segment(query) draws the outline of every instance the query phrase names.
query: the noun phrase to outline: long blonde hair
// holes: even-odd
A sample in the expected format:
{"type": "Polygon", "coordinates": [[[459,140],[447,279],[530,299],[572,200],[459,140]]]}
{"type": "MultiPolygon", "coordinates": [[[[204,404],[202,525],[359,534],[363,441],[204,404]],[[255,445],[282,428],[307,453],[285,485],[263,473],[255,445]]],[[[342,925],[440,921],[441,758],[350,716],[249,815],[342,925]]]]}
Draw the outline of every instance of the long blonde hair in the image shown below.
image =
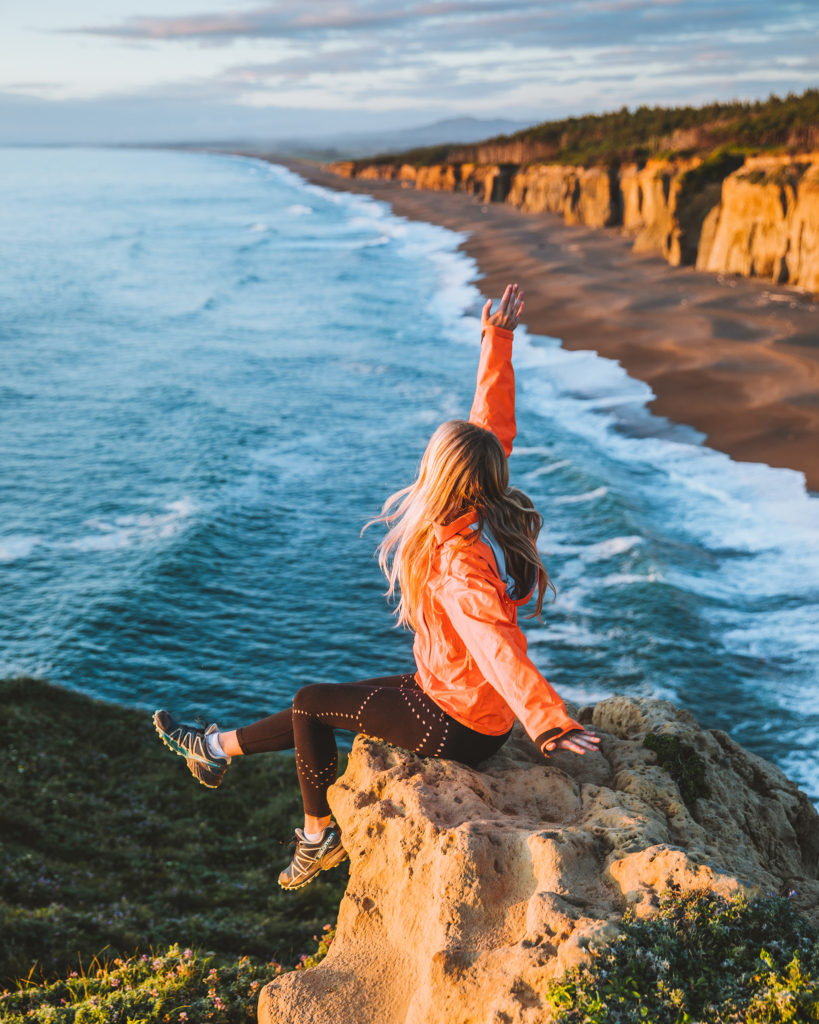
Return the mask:
{"type": "MultiPolygon", "coordinates": [[[[479,528],[486,522],[504,552],[508,571],[516,583],[516,591],[521,597],[537,586],[537,607],[531,615],[540,617],[545,590],[554,588],[537,551],[536,540],[544,521],[526,494],[509,486],[508,461],[497,435],[465,420],[443,422],[431,437],[422,459],[416,481],[391,495],[382,506],[381,514],[365,525],[382,522],[390,528],[377,547],[379,564],[389,583],[387,595],[392,598],[398,590],[397,622],[416,630],[421,595],[429,577],[436,544],[433,524],[447,524],[471,510],[477,512],[479,528]]],[[[461,547],[477,541],[479,530],[458,540],[461,547]]]]}

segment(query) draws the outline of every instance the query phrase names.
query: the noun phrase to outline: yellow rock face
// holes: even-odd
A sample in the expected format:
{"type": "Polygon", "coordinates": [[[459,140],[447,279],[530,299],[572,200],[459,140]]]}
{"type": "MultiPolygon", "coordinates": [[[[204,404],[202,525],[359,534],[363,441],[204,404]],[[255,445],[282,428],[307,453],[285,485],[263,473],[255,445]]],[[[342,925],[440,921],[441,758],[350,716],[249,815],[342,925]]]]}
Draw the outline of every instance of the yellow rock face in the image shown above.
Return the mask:
{"type": "Polygon", "coordinates": [[[701,236],[697,260],[698,269],[762,277],[777,283],[789,283],[813,291],[819,290],[819,155],[811,154],[801,158],[760,157],[748,159],[742,168],[723,181],[721,202],[701,236]]]}
{"type": "Polygon", "coordinates": [[[662,701],[616,697],[576,712],[602,735],[601,752],[581,757],[564,752],[546,762],[518,726],[501,751],[475,771],[451,761],[421,758],[365,736],[356,740],[346,773],[329,792],[351,861],[350,882],[340,908],[336,938],[326,959],[313,970],[282,975],[263,990],[258,1012],[261,1024],[540,1024],[550,1019],[544,996],[548,982],[615,937],[626,907],[641,915],[655,914],[660,893],[671,880],[685,891],[707,886],[719,892],[797,889],[802,910],[819,918],[819,816],[807,798],[776,767],[742,749],[724,733],[701,730],[690,714],[662,701]],[[647,731],[673,734],[692,747],[704,763],[710,795],[683,802],[678,787],[642,742],[647,731]]]}
{"type": "Polygon", "coordinates": [[[568,223],[595,227],[618,226],[634,236],[634,250],[660,253],[671,265],[694,264],[701,270],[754,276],[819,292],[819,155],[748,158],[742,167],[725,177],[694,179],[688,175],[702,166],[702,158],[646,161],[645,165],[629,164],[619,167],[579,167],[548,163],[508,164],[512,152],[478,149],[481,158],[498,157],[498,162],[440,164],[417,168],[408,164],[358,166],[348,160],[329,167],[343,177],[359,177],[365,180],[394,180],[423,189],[472,192],[482,203],[505,201],[529,213],[557,213],[568,223]]]}

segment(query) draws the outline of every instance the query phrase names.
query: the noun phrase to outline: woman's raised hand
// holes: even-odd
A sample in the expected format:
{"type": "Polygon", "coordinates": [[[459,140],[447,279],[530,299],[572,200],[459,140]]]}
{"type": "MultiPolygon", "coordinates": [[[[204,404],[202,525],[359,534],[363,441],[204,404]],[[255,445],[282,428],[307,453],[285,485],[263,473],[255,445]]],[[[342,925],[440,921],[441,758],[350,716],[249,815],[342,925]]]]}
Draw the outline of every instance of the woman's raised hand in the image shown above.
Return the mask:
{"type": "Polygon", "coordinates": [[[500,302],[500,306],[495,313],[491,315],[492,299],[488,300],[483,308],[481,322],[482,328],[489,326],[495,326],[510,330],[514,330],[517,325],[523,309],[523,292],[516,283],[508,285],[500,302]]]}
{"type": "Polygon", "coordinates": [[[555,750],[568,750],[580,754],[597,751],[601,738],[588,730],[580,731],[578,730],[567,734],[555,742],[546,744],[543,749],[544,754],[555,750]]]}

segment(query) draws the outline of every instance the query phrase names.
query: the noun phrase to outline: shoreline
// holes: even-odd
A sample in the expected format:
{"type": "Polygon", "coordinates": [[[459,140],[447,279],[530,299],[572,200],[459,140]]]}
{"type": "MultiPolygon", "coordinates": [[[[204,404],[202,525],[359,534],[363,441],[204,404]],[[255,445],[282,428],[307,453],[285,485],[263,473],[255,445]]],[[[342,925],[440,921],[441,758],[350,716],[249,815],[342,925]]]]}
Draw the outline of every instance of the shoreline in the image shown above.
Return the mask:
{"type": "Polygon", "coordinates": [[[590,350],[619,361],[630,375],[648,383],[656,396],[648,405],[653,413],[702,432],[705,444],[741,461],[759,462],[804,473],[808,490],[819,493],[819,302],[811,295],[756,279],[719,276],[685,267],[671,267],[658,255],[632,252],[632,240],[618,230],[566,225],[557,214],[525,214],[503,203],[484,205],[466,193],[426,191],[404,188],[399,183],[342,178],[307,161],[261,157],[296,172],[311,183],[338,191],[366,194],[389,203],[397,215],[434,224],[468,235],[459,247],[477,263],[481,293],[498,298],[509,280],[519,280],[526,294],[524,321],[532,333],[557,337],[568,350],[590,350]]]}

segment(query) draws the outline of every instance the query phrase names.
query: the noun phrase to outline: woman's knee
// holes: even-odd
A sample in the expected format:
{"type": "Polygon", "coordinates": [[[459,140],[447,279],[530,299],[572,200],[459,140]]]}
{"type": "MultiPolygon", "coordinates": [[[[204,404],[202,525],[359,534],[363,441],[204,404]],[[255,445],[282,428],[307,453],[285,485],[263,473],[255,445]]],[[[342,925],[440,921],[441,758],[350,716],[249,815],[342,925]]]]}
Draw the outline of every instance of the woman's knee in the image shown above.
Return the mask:
{"type": "Polygon", "coordinates": [[[296,691],[293,700],[293,711],[304,714],[311,714],[321,710],[323,704],[327,704],[325,698],[328,690],[333,684],[307,684],[296,691]]]}

